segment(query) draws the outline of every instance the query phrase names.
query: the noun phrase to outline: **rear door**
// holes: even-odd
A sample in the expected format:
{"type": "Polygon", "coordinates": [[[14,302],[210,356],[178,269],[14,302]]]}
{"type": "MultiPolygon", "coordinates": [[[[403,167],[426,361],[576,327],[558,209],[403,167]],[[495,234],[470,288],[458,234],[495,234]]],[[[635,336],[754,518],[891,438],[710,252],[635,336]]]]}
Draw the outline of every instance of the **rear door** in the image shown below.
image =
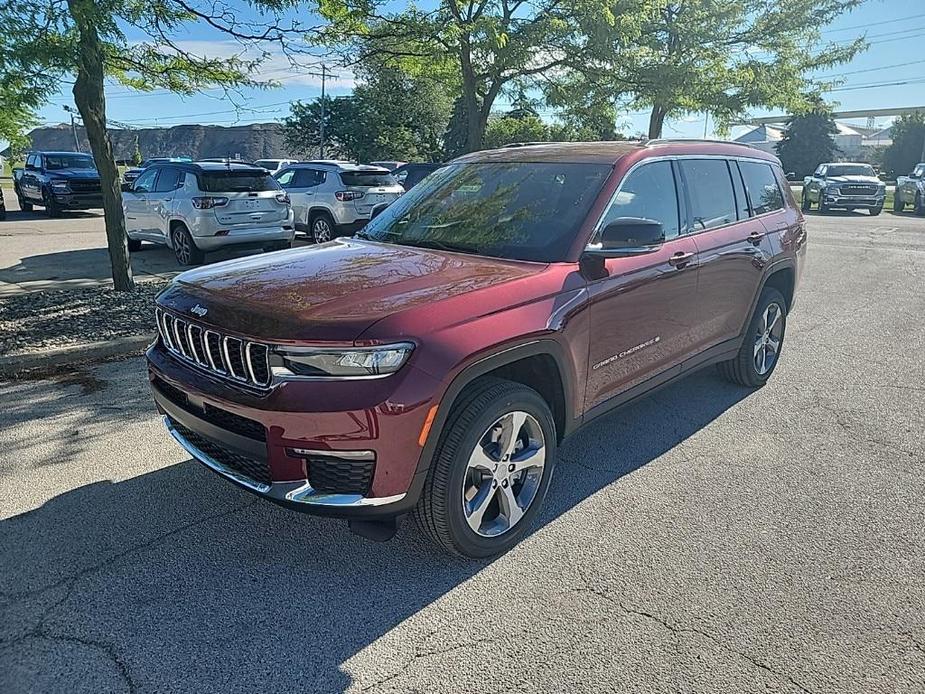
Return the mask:
{"type": "Polygon", "coordinates": [[[696,247],[687,231],[678,195],[678,180],[671,160],[642,162],[627,174],[598,228],[623,216],[656,220],[662,224],[667,241],[656,251],[648,254],[605,260],[605,277],[589,282],[590,316],[590,337],[586,409],[605,404],[613,397],[660,374],[666,376],[679,371],[681,362],[691,353],[697,327],[697,266],[696,247]]]}
{"type": "Polygon", "coordinates": [[[690,221],[700,260],[698,352],[738,337],[746,321],[766,263],[770,258],[766,227],[750,208],[737,162],[719,158],[683,159],[678,162],[685,185],[690,213],[690,221]]]}
{"type": "Polygon", "coordinates": [[[248,228],[258,228],[282,225],[288,218],[288,204],[283,201],[279,184],[269,173],[262,169],[230,169],[205,171],[198,175],[199,189],[208,196],[217,199],[219,203],[211,208],[220,227],[230,230],[248,228]]]}
{"type": "Polygon", "coordinates": [[[174,209],[177,192],[183,185],[185,174],[183,170],[170,166],[163,166],[158,168],[159,173],[152,191],[147,196],[147,217],[149,221],[148,232],[155,241],[166,243],[169,221],[174,209]]]}
{"type": "Polygon", "coordinates": [[[287,192],[290,198],[296,225],[302,229],[307,228],[309,221],[309,211],[315,198],[315,189],[325,181],[325,172],[315,169],[299,167],[300,168],[289,168],[277,173],[275,177],[281,188],[287,192]]]}

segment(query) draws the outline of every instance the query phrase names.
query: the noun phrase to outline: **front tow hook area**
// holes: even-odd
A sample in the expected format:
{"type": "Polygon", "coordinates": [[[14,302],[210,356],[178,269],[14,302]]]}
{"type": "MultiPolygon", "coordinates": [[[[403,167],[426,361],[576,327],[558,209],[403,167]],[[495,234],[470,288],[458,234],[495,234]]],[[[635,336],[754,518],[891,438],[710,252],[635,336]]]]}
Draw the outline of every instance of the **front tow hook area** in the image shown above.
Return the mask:
{"type": "Polygon", "coordinates": [[[398,518],[388,518],[380,520],[349,520],[348,525],[351,532],[362,537],[378,542],[385,542],[391,539],[396,534],[398,527],[398,518]]]}

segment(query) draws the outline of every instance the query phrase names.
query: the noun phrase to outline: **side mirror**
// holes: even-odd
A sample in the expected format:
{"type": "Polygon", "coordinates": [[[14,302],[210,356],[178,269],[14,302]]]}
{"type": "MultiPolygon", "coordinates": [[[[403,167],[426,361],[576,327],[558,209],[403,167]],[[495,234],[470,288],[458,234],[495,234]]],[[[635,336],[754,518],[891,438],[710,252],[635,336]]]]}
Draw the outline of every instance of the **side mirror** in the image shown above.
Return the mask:
{"type": "Polygon", "coordinates": [[[601,232],[601,250],[606,253],[615,253],[619,255],[633,255],[653,251],[665,241],[665,234],[661,223],[655,220],[645,218],[623,217],[610,222],[601,232]]]}

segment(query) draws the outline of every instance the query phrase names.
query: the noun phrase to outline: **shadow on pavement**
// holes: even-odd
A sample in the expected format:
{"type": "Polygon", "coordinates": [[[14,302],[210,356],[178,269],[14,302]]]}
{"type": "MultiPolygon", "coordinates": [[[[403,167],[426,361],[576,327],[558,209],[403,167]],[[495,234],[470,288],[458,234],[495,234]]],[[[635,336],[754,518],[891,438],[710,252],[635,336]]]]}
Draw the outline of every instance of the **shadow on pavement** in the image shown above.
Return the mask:
{"type": "MultiPolygon", "coordinates": [[[[33,511],[0,522],[0,547],[5,565],[2,573],[0,650],[0,691],[13,692],[54,689],[53,672],[67,672],[67,690],[150,691],[341,691],[352,684],[343,664],[376,640],[489,565],[446,556],[423,541],[407,521],[391,543],[378,544],[350,535],[344,522],[293,513],[250,496],[190,460],[117,483],[97,482],[59,495],[33,511]]],[[[751,392],[726,383],[707,370],[595,422],[562,444],[560,463],[534,534],[581,502],[685,441],[751,392]]],[[[99,408],[92,414],[119,426],[125,418],[99,408]]],[[[385,680],[391,671],[383,668],[376,677],[385,680]]],[[[16,417],[21,420],[29,415],[25,408],[16,417]]],[[[439,642],[439,628],[431,636],[439,642]]]]}

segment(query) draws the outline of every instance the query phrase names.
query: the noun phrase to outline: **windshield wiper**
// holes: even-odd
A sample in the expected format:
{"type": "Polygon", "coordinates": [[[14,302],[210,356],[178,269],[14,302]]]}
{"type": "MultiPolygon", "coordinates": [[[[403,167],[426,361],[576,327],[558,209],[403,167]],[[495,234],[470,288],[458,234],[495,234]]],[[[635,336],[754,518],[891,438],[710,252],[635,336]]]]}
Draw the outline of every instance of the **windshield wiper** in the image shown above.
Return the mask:
{"type": "Polygon", "coordinates": [[[431,239],[403,239],[392,242],[399,245],[440,250],[473,254],[477,254],[481,251],[476,247],[431,239]]]}

